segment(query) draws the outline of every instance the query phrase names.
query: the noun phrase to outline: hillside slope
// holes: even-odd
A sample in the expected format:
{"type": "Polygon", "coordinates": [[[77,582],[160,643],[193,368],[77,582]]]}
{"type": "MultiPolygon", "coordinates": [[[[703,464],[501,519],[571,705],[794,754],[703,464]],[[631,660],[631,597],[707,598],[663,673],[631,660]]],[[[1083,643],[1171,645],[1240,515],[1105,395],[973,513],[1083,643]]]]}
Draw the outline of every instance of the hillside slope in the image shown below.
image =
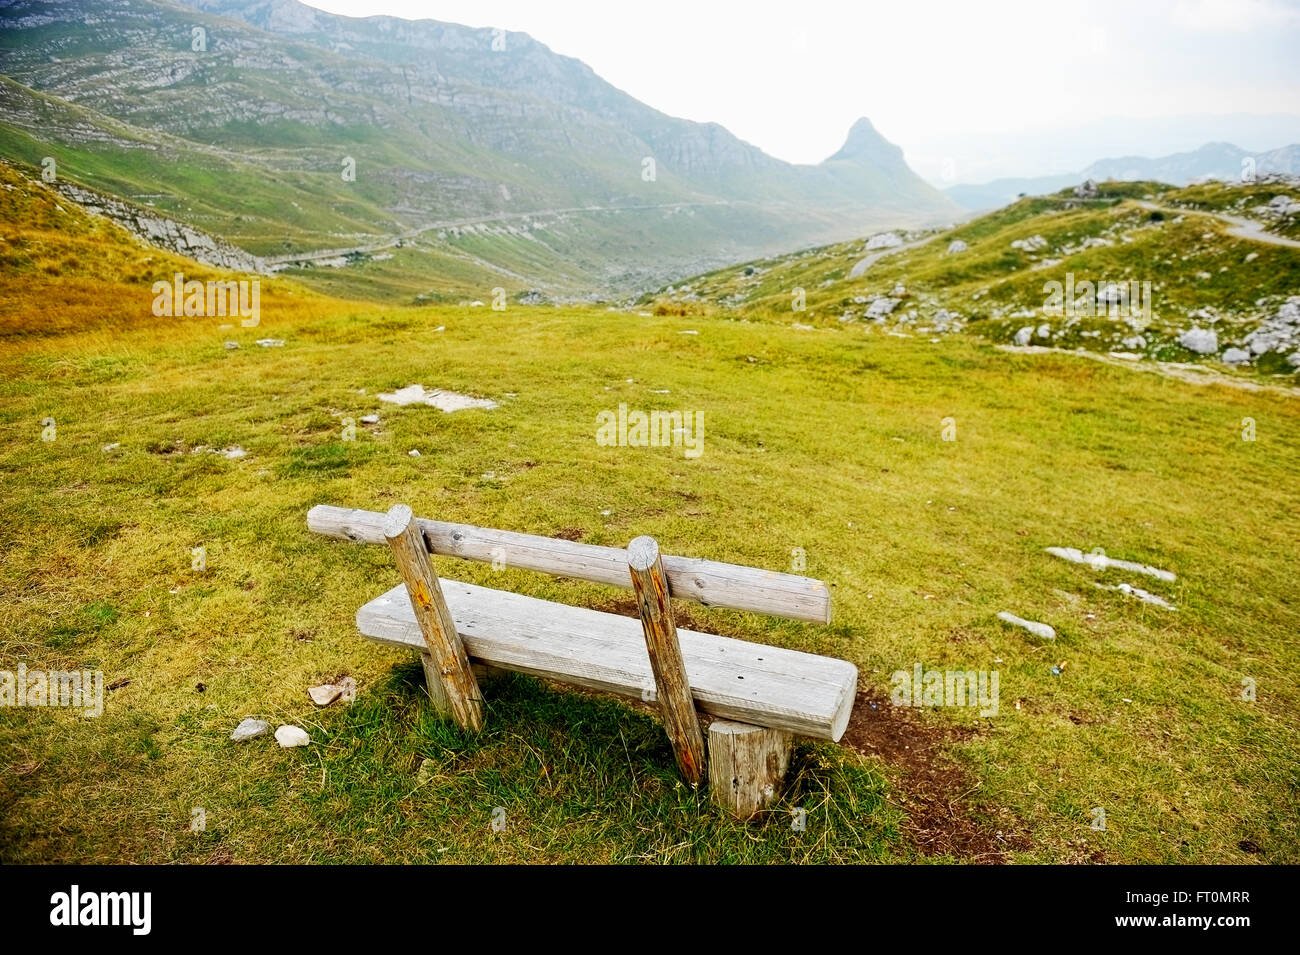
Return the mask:
{"type": "Polygon", "coordinates": [[[659,291],[645,300],[662,311],[735,314],[809,326],[821,325],[902,336],[931,336],[966,331],[1002,344],[1076,349],[1126,358],[1202,364],[1294,377],[1300,364],[1300,187],[1281,181],[1245,184],[1209,183],[1178,190],[1158,183],[1103,183],[1094,197],[1082,198],[1069,189],[1048,197],[1030,198],[948,230],[919,231],[821,247],[714,272],[659,291]],[[1259,229],[1253,235],[1239,223],[1259,229]]]}

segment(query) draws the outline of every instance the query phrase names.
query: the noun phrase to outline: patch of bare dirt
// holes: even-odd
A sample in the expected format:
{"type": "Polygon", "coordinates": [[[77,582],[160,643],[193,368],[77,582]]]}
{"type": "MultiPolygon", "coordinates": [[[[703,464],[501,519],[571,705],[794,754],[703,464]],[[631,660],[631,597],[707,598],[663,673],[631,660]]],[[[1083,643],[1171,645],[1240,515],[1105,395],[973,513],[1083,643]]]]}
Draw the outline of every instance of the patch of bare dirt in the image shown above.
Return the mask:
{"type": "Polygon", "coordinates": [[[881,759],[898,776],[894,781],[899,805],[909,816],[903,827],[919,850],[927,856],[947,856],[983,864],[1003,864],[1009,851],[1028,848],[1028,840],[1007,810],[970,801],[979,784],[943,750],[944,744],[977,735],[976,728],[936,724],[917,710],[893,705],[887,696],[871,690],[858,692],[852,717],[840,743],[861,754],[881,759]],[[985,821],[988,817],[1004,819],[999,825],[985,821]]]}

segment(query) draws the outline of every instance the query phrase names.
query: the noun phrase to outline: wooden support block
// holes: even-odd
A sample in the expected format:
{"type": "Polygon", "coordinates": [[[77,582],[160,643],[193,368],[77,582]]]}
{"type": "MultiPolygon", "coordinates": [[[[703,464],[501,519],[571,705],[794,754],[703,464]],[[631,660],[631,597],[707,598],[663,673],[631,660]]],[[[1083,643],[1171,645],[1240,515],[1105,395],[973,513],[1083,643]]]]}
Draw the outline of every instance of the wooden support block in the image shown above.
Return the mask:
{"type": "Polygon", "coordinates": [[[423,536],[420,532],[410,508],[405,505],[396,505],[389,511],[384,523],[384,534],[392,550],[428,651],[421,655],[434,706],[442,715],[449,716],[461,727],[477,731],[483,728],[483,710],[482,697],[452,615],[446,603],[423,536]]]}
{"type": "Polygon", "coordinates": [[[713,801],[739,819],[747,820],[774,801],[780,793],[791,755],[792,737],[789,732],[718,719],[710,725],[708,746],[709,780],[713,801]]]}
{"type": "Polygon", "coordinates": [[[638,605],[662,718],[682,774],[690,785],[699,786],[705,778],[706,758],[703,737],[683,659],[669,597],[669,591],[657,543],[652,537],[642,536],[632,541],[627,550],[628,565],[638,605]]]}

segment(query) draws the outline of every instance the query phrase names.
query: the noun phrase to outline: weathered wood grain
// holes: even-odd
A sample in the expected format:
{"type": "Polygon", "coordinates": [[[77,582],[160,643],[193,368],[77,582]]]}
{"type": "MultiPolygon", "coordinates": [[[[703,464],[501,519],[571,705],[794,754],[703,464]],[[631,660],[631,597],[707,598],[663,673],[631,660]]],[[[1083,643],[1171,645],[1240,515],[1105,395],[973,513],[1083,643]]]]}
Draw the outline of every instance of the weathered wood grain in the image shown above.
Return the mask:
{"type": "MultiPolygon", "coordinates": [[[[661,557],[672,596],[707,605],[761,613],[824,624],[830,622],[830,589],[821,581],[797,575],[702,559],[666,555],[661,557]]],[[[417,519],[431,553],[486,562],[502,559],[507,566],[629,588],[625,550],[532,535],[424,519],[417,519]]],[[[369,543],[383,543],[383,513],[318,504],[308,512],[308,529],[325,535],[369,543]]]]}
{"type": "MultiPolygon", "coordinates": [[[[565,605],[443,578],[440,585],[470,659],[505,669],[648,701],[656,701],[657,690],[638,619],[565,605]]],[[[848,723],[856,686],[857,668],[845,661],[678,628],[679,643],[697,709],[714,716],[787,731],[799,736],[838,741],[848,723]]],[[[355,615],[362,635],[396,646],[423,651],[425,644],[402,585],[365,604],[355,615]]]]}
{"type": "Polygon", "coordinates": [[[432,700],[444,715],[450,714],[459,726],[477,731],[483,729],[483,706],[481,694],[454,620],[446,602],[423,539],[410,508],[399,503],[389,511],[384,522],[383,533],[390,546],[403,581],[414,621],[426,646],[423,657],[432,700]]]}
{"type": "Polygon", "coordinates": [[[792,744],[791,734],[785,731],[724,720],[716,720],[709,727],[708,749],[710,790],[713,801],[739,819],[746,820],[776,800],[780,793],[790,760],[792,744]]]}
{"type": "Polygon", "coordinates": [[[656,688],[661,717],[682,775],[691,786],[699,786],[706,774],[706,757],[703,738],[682,656],[657,541],[650,537],[642,536],[632,540],[627,549],[629,575],[636,595],[643,632],[656,688]]]}

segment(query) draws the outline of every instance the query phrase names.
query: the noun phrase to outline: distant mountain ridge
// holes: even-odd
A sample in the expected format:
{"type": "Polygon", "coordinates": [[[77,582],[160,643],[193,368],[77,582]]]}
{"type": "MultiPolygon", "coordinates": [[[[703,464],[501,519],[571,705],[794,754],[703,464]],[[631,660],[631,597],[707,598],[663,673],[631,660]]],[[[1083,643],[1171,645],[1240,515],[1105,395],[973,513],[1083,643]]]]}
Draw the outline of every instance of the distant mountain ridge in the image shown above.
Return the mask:
{"type": "Polygon", "coordinates": [[[963,184],[947,188],[943,191],[956,202],[969,209],[978,210],[996,208],[1015,200],[1020,195],[1045,195],[1088,179],[1125,181],[1150,180],[1181,186],[1205,179],[1238,180],[1247,170],[1258,176],[1275,174],[1300,176],[1300,145],[1290,145],[1262,152],[1251,152],[1229,143],[1213,142],[1194,150],[1156,158],[1129,156],[1097,160],[1080,172],[1050,176],[1000,179],[979,185],[963,184]]]}
{"type": "Polygon", "coordinates": [[[52,155],[67,178],[197,228],[269,261],[321,250],[341,250],[345,276],[367,274],[376,286],[437,295],[450,268],[462,286],[539,287],[559,291],[636,289],[671,276],[772,251],[856,236],[877,227],[951,221],[961,209],[915,174],[866,119],[855,123],[839,153],[817,165],[791,165],[768,155],[719,126],[669,117],[611,86],[580,61],[556,54],[527,34],[381,16],[356,19],[328,14],[293,0],[49,0],[18,0],[0,9],[0,71],[14,82],[0,84],[0,155],[34,166],[52,155]],[[387,247],[400,240],[381,266],[347,251],[387,247]]]}

